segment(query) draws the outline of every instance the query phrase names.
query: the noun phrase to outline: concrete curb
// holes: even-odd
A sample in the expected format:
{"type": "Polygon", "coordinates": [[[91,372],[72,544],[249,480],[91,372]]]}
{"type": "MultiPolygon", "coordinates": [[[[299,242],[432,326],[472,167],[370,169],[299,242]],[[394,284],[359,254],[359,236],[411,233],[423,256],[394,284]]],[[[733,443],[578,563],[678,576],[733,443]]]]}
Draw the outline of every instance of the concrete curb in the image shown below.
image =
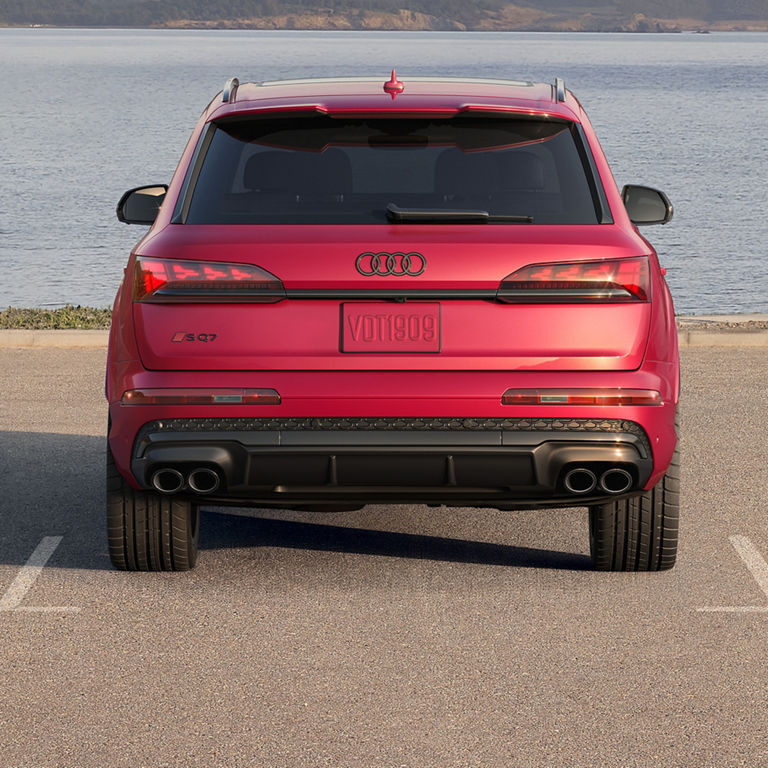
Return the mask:
{"type": "Polygon", "coordinates": [[[0,334],[0,348],[43,348],[47,347],[64,348],[106,348],[108,341],[109,332],[105,330],[29,330],[1,329],[0,334]]]}
{"type": "Polygon", "coordinates": [[[714,330],[698,329],[692,330],[678,329],[679,347],[701,347],[705,346],[726,347],[768,347],[768,330],[714,330]]]}
{"type": "MultiPolygon", "coordinates": [[[[700,318],[684,318],[678,331],[680,347],[700,347],[704,346],[725,347],[768,347],[768,329],[749,327],[737,328],[723,322],[709,321],[700,322],[706,327],[685,328],[688,321],[695,321],[698,326],[700,318]]],[[[30,330],[0,329],[0,348],[106,348],[108,341],[108,330],[30,330]]]]}

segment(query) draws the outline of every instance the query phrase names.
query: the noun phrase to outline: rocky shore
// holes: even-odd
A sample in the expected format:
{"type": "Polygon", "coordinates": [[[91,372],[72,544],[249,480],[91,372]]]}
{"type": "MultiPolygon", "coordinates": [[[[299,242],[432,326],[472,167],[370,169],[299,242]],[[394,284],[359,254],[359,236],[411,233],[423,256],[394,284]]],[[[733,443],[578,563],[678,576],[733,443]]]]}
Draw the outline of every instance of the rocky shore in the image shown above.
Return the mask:
{"type": "Polygon", "coordinates": [[[497,11],[484,11],[481,19],[470,25],[458,20],[405,9],[390,12],[369,10],[356,10],[345,12],[335,12],[331,9],[313,13],[294,13],[246,18],[211,20],[179,19],[152,25],[157,28],[189,29],[327,30],[396,31],[509,31],[563,32],[706,33],[713,31],[768,31],[768,20],[729,20],[713,22],[694,18],[657,18],[638,13],[623,18],[614,14],[586,12],[577,16],[550,13],[533,8],[508,5],[497,11]]]}

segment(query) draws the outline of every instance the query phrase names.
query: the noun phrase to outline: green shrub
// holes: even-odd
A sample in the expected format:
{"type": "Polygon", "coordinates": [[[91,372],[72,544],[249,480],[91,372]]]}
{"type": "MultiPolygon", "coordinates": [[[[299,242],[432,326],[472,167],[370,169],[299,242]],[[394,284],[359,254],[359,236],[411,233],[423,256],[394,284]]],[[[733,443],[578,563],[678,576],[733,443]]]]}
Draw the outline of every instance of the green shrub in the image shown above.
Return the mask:
{"type": "Polygon", "coordinates": [[[0,329],[108,329],[111,321],[111,309],[66,305],[65,307],[53,309],[29,309],[8,307],[10,308],[0,311],[0,329]]]}

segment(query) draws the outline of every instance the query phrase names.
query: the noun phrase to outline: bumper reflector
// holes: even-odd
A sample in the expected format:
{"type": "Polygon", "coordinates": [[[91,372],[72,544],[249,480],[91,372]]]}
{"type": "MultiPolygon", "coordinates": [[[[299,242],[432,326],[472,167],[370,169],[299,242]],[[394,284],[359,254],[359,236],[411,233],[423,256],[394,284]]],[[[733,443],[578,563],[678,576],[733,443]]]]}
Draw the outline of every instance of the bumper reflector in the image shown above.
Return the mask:
{"type": "Polygon", "coordinates": [[[275,389],[209,389],[187,388],[158,388],[156,389],[139,389],[129,390],[124,393],[121,401],[122,405],[277,405],[281,404],[281,397],[275,389]]]}
{"type": "Polygon", "coordinates": [[[589,389],[508,389],[502,396],[501,401],[503,405],[582,405],[605,406],[633,406],[662,405],[662,400],[659,392],[651,390],[612,388],[591,388],[589,389]]]}

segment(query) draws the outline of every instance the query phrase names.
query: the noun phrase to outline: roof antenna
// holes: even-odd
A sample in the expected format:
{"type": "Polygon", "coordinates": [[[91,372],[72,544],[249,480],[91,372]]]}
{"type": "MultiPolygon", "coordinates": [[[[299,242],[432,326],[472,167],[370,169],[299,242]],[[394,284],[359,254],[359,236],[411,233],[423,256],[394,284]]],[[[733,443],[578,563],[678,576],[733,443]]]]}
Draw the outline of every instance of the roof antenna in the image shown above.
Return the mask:
{"type": "Polygon", "coordinates": [[[395,69],[392,69],[391,78],[389,81],[385,82],[383,88],[385,92],[391,94],[393,101],[396,97],[396,96],[404,91],[404,83],[398,80],[396,74],[395,69]]]}

